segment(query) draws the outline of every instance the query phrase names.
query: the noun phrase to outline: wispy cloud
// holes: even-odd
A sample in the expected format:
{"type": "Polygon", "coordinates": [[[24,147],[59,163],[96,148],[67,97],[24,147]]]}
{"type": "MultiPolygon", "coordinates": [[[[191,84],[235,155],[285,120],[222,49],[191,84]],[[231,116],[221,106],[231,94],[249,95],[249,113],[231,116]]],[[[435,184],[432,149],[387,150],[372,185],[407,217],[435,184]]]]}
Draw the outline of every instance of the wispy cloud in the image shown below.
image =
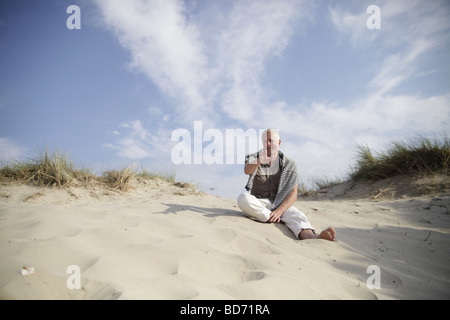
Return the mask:
{"type": "Polygon", "coordinates": [[[293,108],[280,109],[275,123],[281,128],[282,138],[281,149],[298,162],[300,176],[306,182],[312,177],[325,176],[344,176],[354,163],[357,144],[367,144],[372,148],[383,150],[393,138],[410,138],[412,134],[428,134],[432,132],[440,134],[450,127],[450,94],[426,98],[408,95],[386,96],[372,95],[353,102],[349,105],[342,105],[336,102],[324,103],[314,103],[307,107],[298,106],[297,110],[293,108]]]}
{"type": "Polygon", "coordinates": [[[365,45],[373,40],[378,34],[374,32],[370,33],[367,32],[366,20],[368,16],[361,1],[359,1],[359,4],[353,12],[346,11],[343,7],[339,5],[334,7],[329,7],[328,10],[331,21],[337,30],[342,33],[350,35],[352,45],[365,45]]]}
{"type": "Polygon", "coordinates": [[[310,9],[300,1],[241,1],[236,3],[229,15],[229,23],[219,39],[220,43],[219,50],[219,63],[223,88],[220,105],[230,118],[243,121],[248,121],[253,118],[260,108],[265,106],[269,97],[261,82],[265,71],[265,64],[269,58],[280,55],[289,43],[294,23],[308,18],[310,9]]]}
{"type": "Polygon", "coordinates": [[[109,148],[117,151],[119,156],[128,159],[136,160],[141,159],[149,158],[152,154],[149,152],[150,146],[147,142],[147,138],[149,137],[149,132],[143,128],[141,122],[138,120],[130,122],[121,124],[121,128],[124,128],[125,133],[121,133],[116,130],[112,132],[116,136],[122,136],[114,143],[109,143],[104,145],[109,148]]]}
{"type": "Polygon", "coordinates": [[[369,88],[377,90],[379,94],[384,94],[397,87],[416,72],[422,72],[418,68],[417,62],[426,52],[449,43],[450,37],[450,22],[448,18],[450,14],[450,7],[447,1],[439,0],[428,2],[416,0],[400,0],[396,1],[379,1],[377,5],[381,8],[380,17],[382,24],[381,29],[369,33],[365,23],[369,15],[362,9],[362,3],[358,1],[357,14],[344,9],[339,5],[335,7],[329,8],[330,19],[334,25],[341,33],[349,35],[354,46],[358,47],[371,45],[374,50],[379,52],[383,51],[387,53],[382,61],[376,63],[374,76],[369,84],[369,88]]]}
{"type": "Polygon", "coordinates": [[[437,96],[422,96],[416,92],[396,94],[394,90],[419,75],[432,72],[426,68],[421,59],[442,46],[449,43],[450,23],[447,18],[449,14],[450,6],[444,1],[435,1],[431,3],[420,1],[380,1],[382,25],[381,30],[368,30],[365,23],[368,15],[362,2],[358,1],[344,9],[339,1],[337,7],[329,8],[330,20],[339,32],[348,36],[351,44],[359,49],[369,48],[374,51],[372,64],[367,68],[372,72],[372,76],[366,84],[366,90],[350,102],[343,104],[339,101],[331,101],[325,102],[315,101],[299,106],[290,106],[280,103],[267,110],[264,119],[268,122],[277,113],[275,125],[282,128],[289,138],[295,141],[294,145],[288,143],[286,147],[304,163],[312,175],[325,171],[338,172],[338,168],[345,169],[345,164],[350,165],[354,156],[355,143],[368,143],[373,147],[384,147],[383,143],[399,135],[407,135],[416,132],[424,133],[433,132],[440,132],[450,127],[450,95],[449,91],[437,96]]]}
{"type": "Polygon", "coordinates": [[[96,0],[105,24],[115,33],[123,47],[130,51],[132,58],[129,66],[144,73],[164,92],[176,98],[178,102],[179,121],[203,118],[212,120],[217,112],[223,112],[232,119],[245,121],[252,117],[254,108],[264,103],[267,97],[261,83],[267,59],[282,52],[287,45],[292,32],[291,24],[297,19],[308,14],[308,8],[300,1],[285,0],[281,1],[234,1],[231,7],[213,27],[205,26],[203,17],[208,16],[208,12],[193,14],[181,0],[154,0],[148,1],[138,0],[126,1],[96,0]]]}
{"type": "Polygon", "coordinates": [[[202,87],[207,80],[207,73],[205,69],[208,62],[207,58],[202,51],[202,45],[198,37],[198,31],[194,24],[188,21],[186,9],[184,2],[176,0],[155,0],[151,1],[135,0],[124,1],[96,0],[104,22],[115,34],[123,47],[127,49],[131,55],[130,67],[146,75],[164,92],[184,102],[184,107],[194,110],[204,105],[205,98],[202,92],[202,87]]]}
{"type": "MultiPolygon", "coordinates": [[[[231,121],[236,121],[241,124],[253,118],[255,113],[266,105],[269,97],[261,83],[265,70],[265,64],[269,58],[279,55],[286,47],[293,32],[292,25],[302,17],[308,17],[310,8],[306,6],[304,1],[281,0],[273,1],[233,1],[226,11],[220,13],[221,19],[211,21],[210,15],[218,12],[217,6],[206,7],[195,13],[181,0],[136,0],[128,1],[96,0],[105,27],[113,31],[123,47],[131,53],[130,67],[145,74],[164,92],[175,99],[178,106],[175,112],[164,117],[171,120],[172,125],[192,125],[193,121],[201,119],[209,127],[219,127],[224,124],[223,114],[231,121]]],[[[151,144],[142,137],[142,127],[138,130],[136,122],[127,122],[122,128],[130,129],[126,136],[121,135],[115,144],[107,144],[122,157],[140,159],[150,158],[152,153],[148,151],[151,144]]],[[[156,110],[153,106],[148,111],[155,116],[156,110]]]]}
{"type": "Polygon", "coordinates": [[[26,153],[27,152],[26,148],[15,142],[10,139],[4,137],[0,137],[0,161],[20,160],[26,153]]]}
{"type": "Polygon", "coordinates": [[[158,159],[162,161],[167,161],[170,157],[171,146],[170,145],[170,131],[161,127],[155,129],[151,131],[145,128],[141,120],[132,120],[134,121],[122,122],[119,128],[110,133],[114,138],[116,142],[109,143],[105,143],[104,146],[110,149],[115,150],[120,157],[131,160],[158,159]]]}

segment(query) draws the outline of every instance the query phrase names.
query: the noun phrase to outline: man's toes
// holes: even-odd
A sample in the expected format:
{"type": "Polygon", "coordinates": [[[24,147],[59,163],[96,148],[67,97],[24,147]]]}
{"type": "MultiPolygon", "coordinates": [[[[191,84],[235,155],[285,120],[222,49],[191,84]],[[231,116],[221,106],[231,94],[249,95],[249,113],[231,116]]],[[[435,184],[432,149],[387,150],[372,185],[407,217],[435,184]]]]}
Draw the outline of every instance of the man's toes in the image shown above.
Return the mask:
{"type": "Polygon", "coordinates": [[[330,233],[331,239],[333,241],[335,240],[336,236],[336,232],[334,228],[335,227],[329,227],[328,229],[330,233]]]}
{"type": "Polygon", "coordinates": [[[321,232],[320,237],[321,238],[326,240],[333,241],[335,240],[336,233],[333,227],[329,227],[329,228],[321,232]]]}

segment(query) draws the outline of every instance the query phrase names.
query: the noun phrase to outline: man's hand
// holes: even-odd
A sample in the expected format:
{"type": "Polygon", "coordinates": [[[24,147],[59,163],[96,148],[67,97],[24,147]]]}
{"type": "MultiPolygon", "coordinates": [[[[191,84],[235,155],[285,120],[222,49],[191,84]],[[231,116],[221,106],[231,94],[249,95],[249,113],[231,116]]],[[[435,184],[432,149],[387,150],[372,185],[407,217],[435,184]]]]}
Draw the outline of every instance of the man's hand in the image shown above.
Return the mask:
{"type": "Polygon", "coordinates": [[[264,150],[264,149],[260,151],[259,156],[259,160],[261,164],[268,164],[273,160],[272,157],[267,155],[267,150],[264,150]]]}
{"type": "Polygon", "coordinates": [[[275,222],[279,222],[281,221],[281,217],[286,210],[291,206],[293,205],[297,198],[297,196],[298,186],[296,185],[289,195],[286,198],[281,204],[278,208],[271,212],[270,216],[267,222],[271,222],[271,223],[275,222]]]}
{"type": "Polygon", "coordinates": [[[277,209],[273,211],[272,211],[269,218],[268,222],[275,223],[277,223],[281,221],[281,217],[283,213],[283,212],[277,209]]]}

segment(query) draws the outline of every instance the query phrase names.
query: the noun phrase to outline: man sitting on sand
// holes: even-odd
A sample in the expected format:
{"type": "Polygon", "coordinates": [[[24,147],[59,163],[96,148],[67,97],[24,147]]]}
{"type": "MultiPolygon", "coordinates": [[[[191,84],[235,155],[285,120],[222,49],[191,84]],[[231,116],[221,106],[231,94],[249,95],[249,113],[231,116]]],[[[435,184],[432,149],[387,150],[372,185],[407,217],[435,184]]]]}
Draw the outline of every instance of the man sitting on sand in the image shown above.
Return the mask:
{"type": "Polygon", "coordinates": [[[274,223],[283,221],[298,239],[323,239],[334,241],[336,233],[333,227],[328,228],[317,235],[304,213],[292,205],[297,199],[298,184],[297,181],[297,170],[295,162],[286,157],[279,149],[281,142],[278,131],[272,129],[268,129],[263,132],[262,141],[265,149],[253,154],[246,155],[244,172],[249,176],[248,182],[245,189],[251,193],[243,193],[238,197],[237,202],[240,209],[249,217],[258,221],[274,223]]]}

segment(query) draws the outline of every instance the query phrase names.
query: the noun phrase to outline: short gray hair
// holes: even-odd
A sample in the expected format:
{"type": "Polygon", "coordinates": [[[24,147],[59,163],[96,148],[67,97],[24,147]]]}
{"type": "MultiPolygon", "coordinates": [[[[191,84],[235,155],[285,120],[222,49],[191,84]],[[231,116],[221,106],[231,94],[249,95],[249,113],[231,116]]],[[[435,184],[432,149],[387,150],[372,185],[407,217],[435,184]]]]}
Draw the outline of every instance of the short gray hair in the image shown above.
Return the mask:
{"type": "Polygon", "coordinates": [[[278,138],[279,141],[280,139],[280,135],[278,130],[276,129],[269,128],[265,130],[264,130],[262,134],[262,137],[260,138],[265,139],[263,138],[268,136],[266,135],[269,133],[275,134],[278,138]]]}

